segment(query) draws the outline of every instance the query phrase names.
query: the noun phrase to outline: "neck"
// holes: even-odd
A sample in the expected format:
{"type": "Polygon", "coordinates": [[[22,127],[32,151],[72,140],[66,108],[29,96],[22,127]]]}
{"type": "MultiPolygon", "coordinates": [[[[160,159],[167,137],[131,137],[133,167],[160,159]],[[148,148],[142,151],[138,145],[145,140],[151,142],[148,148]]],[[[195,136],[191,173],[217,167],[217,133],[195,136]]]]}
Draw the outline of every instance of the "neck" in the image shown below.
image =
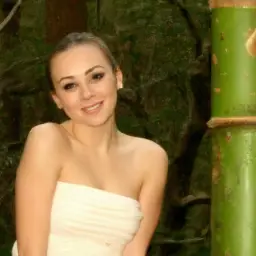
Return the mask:
{"type": "Polygon", "coordinates": [[[98,127],[90,127],[83,124],[79,124],[71,122],[71,127],[73,135],[77,140],[85,146],[89,147],[93,150],[100,152],[107,152],[117,143],[117,139],[118,131],[116,125],[115,120],[109,120],[106,123],[98,127]]]}

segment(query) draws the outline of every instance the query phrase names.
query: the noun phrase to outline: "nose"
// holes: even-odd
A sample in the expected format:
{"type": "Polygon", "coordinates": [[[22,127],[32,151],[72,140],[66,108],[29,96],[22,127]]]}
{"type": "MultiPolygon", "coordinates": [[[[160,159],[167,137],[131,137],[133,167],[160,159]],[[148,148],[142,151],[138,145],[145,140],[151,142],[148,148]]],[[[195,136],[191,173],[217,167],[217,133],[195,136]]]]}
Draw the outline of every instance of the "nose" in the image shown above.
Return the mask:
{"type": "Polygon", "coordinates": [[[93,95],[93,93],[91,89],[88,85],[83,85],[82,87],[81,85],[80,93],[80,97],[83,99],[90,99],[93,95]]]}

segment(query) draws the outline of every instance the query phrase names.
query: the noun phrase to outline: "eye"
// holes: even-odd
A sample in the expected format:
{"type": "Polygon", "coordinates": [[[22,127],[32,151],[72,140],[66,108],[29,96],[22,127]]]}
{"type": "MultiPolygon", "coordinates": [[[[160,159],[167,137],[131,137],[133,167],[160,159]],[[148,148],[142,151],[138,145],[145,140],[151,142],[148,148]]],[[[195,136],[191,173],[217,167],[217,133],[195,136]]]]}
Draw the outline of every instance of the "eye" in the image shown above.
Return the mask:
{"type": "Polygon", "coordinates": [[[75,83],[70,83],[66,84],[63,86],[64,90],[69,90],[74,88],[75,87],[75,83]]]}
{"type": "Polygon", "coordinates": [[[102,73],[96,73],[92,75],[92,80],[93,80],[97,81],[102,79],[103,78],[105,74],[101,72],[102,73]]]}

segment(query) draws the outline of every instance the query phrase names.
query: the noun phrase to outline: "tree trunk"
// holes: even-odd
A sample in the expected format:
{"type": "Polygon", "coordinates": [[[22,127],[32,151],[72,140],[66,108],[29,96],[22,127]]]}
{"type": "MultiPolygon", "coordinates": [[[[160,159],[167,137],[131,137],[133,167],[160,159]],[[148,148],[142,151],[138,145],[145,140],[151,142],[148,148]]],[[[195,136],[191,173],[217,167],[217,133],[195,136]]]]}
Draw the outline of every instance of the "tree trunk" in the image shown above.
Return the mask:
{"type": "Polygon", "coordinates": [[[212,186],[212,256],[251,256],[256,255],[256,184],[256,156],[256,134],[255,130],[256,118],[256,6],[255,0],[239,1],[220,1],[211,2],[212,11],[212,117],[208,124],[210,128],[219,128],[213,130],[213,159],[212,186]]]}
{"type": "Polygon", "coordinates": [[[54,44],[59,41],[62,37],[71,32],[81,32],[87,30],[87,11],[86,0],[46,0],[46,41],[51,44],[54,44]]]}

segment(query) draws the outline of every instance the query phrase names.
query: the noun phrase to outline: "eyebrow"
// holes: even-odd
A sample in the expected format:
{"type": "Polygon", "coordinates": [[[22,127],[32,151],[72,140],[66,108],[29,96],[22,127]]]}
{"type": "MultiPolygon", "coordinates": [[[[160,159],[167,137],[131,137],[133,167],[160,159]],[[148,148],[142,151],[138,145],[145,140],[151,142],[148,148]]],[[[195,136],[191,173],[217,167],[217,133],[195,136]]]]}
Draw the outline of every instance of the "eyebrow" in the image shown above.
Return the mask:
{"type": "MultiPolygon", "coordinates": [[[[84,72],[84,75],[87,75],[93,71],[94,69],[99,68],[104,68],[104,67],[100,65],[96,65],[90,68],[84,72]]],[[[60,78],[58,82],[59,83],[63,80],[68,79],[72,79],[75,77],[73,76],[66,76],[61,78],[60,78]]]]}

